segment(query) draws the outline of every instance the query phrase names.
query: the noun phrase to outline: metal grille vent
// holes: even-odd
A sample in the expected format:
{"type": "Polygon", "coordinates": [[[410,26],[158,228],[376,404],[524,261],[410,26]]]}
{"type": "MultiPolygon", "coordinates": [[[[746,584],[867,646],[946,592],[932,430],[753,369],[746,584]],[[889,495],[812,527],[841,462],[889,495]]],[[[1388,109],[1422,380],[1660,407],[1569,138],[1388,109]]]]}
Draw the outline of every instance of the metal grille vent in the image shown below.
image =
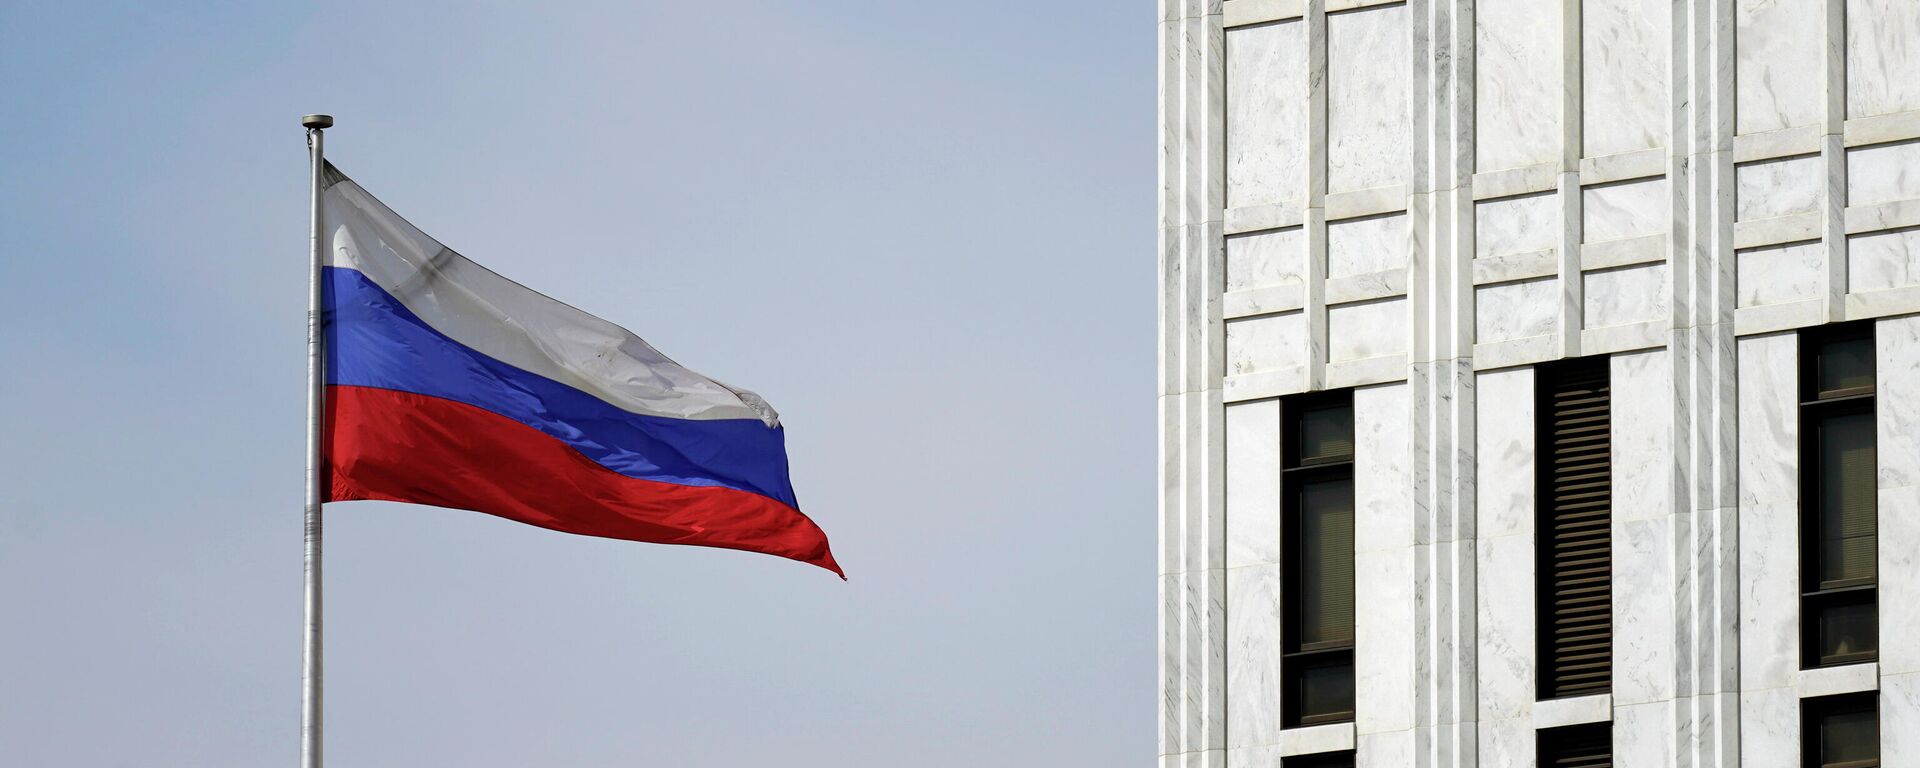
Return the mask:
{"type": "Polygon", "coordinates": [[[1537,564],[1541,624],[1538,633],[1542,699],[1608,693],[1611,679],[1611,445],[1610,390],[1606,358],[1594,360],[1579,360],[1544,368],[1539,383],[1539,438],[1537,564]]]}

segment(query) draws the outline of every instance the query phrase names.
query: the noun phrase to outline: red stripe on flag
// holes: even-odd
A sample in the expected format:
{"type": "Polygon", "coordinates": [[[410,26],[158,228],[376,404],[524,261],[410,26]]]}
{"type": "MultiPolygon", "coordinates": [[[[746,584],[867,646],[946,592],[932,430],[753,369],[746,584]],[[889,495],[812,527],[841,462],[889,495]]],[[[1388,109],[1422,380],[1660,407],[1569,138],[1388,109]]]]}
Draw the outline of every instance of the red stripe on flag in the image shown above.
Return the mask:
{"type": "Polygon", "coordinates": [[[328,501],[383,500],[425,504],[481,512],[563,532],[643,542],[705,546],[765,553],[818,565],[844,577],[820,528],[801,512],[768,496],[724,487],[682,485],[628,477],[609,470],[556,439],[512,419],[459,402],[411,393],[355,386],[329,386],[327,392],[328,501]]]}

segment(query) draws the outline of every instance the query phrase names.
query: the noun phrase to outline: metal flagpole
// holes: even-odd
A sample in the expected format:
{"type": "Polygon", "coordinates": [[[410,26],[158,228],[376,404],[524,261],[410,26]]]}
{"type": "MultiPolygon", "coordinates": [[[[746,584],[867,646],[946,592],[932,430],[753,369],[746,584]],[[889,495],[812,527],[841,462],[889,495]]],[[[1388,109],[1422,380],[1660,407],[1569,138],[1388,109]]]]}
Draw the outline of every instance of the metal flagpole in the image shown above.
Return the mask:
{"type": "Polygon", "coordinates": [[[322,524],[321,446],[324,396],[322,341],[323,189],[324,167],[323,132],[335,122],[330,115],[303,115],[301,123],[306,128],[311,157],[310,282],[307,328],[308,366],[306,484],[305,512],[303,677],[302,768],[322,768],[323,681],[322,676],[322,524]]]}

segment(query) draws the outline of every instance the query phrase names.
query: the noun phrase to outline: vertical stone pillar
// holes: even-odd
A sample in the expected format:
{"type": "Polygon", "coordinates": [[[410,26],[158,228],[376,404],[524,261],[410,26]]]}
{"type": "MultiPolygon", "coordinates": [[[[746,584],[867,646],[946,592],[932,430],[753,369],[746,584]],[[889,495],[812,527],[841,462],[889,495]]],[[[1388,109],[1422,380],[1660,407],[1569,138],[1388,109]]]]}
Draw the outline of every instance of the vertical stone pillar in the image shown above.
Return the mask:
{"type": "Polygon", "coordinates": [[[1734,766],[1739,764],[1739,623],[1737,398],[1734,332],[1736,265],[1733,243],[1734,24],[1731,0],[1694,0],[1674,7],[1672,153],[1668,170],[1675,214],[1669,254],[1673,320],[1675,502],[1674,555],[1675,766],[1734,766]]]}
{"type": "Polygon", "coordinates": [[[1161,550],[1159,562],[1161,681],[1159,752],[1162,766],[1212,767],[1225,765],[1225,576],[1223,360],[1218,283],[1223,283],[1224,131],[1221,0],[1161,0],[1161,57],[1159,75],[1161,140],[1159,413],[1161,426],[1159,519],[1161,550]]]}
{"type": "Polygon", "coordinates": [[[1416,72],[1414,175],[1412,181],[1415,235],[1409,295],[1413,305],[1410,382],[1413,405],[1414,440],[1412,469],[1415,558],[1415,765],[1427,768],[1474,766],[1477,746],[1474,499],[1473,295],[1471,269],[1473,242],[1471,175],[1473,167],[1473,0],[1428,0],[1413,7],[1416,47],[1425,54],[1416,72]]]}

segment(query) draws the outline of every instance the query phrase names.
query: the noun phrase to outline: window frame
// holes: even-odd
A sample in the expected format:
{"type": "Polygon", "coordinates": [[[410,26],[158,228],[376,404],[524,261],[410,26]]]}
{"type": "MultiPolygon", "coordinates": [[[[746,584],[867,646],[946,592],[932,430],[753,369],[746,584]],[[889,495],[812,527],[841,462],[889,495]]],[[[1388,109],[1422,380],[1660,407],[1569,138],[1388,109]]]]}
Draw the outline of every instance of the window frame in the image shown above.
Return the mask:
{"type": "MultiPolygon", "coordinates": [[[[1293,728],[1355,721],[1355,705],[1337,712],[1303,713],[1303,685],[1306,671],[1345,667],[1350,687],[1357,693],[1354,677],[1354,651],[1357,638],[1303,643],[1300,637],[1302,612],[1305,604],[1301,574],[1304,541],[1300,534],[1303,495],[1307,487],[1316,483],[1345,481],[1352,491],[1357,445],[1352,445],[1346,454],[1308,458],[1301,456],[1302,423],[1307,412],[1343,407],[1348,411],[1347,435],[1354,437],[1352,390],[1335,390],[1283,398],[1280,461],[1281,486],[1282,628],[1281,658],[1282,678],[1282,726],[1293,728]]],[[[1357,602],[1356,585],[1348,584],[1348,595],[1357,602]]],[[[1357,515],[1357,503],[1349,505],[1348,515],[1357,515]]]]}
{"type": "Polygon", "coordinates": [[[1879,768],[1883,757],[1880,753],[1883,740],[1877,690],[1800,699],[1801,717],[1801,765],[1805,768],[1879,768]],[[1863,712],[1872,712],[1874,725],[1873,758],[1832,763],[1821,762],[1824,743],[1818,739],[1824,730],[1819,727],[1824,719],[1833,715],[1863,712]]]}
{"type": "MultiPolygon", "coordinates": [[[[1799,576],[1801,668],[1807,669],[1873,662],[1879,657],[1878,568],[1873,576],[1831,581],[1821,581],[1823,503],[1826,474],[1821,463],[1822,430],[1829,418],[1866,414],[1877,426],[1877,361],[1870,356],[1873,381],[1866,385],[1821,391],[1819,381],[1825,347],[1838,342],[1866,341],[1871,349],[1875,338],[1872,320],[1802,330],[1799,336],[1798,391],[1799,576]],[[1821,654],[1821,620],[1829,610],[1862,603],[1871,606],[1874,624],[1872,649],[1842,654],[1821,654]]],[[[1877,538],[1879,515],[1876,478],[1874,517],[1877,538]]],[[[1874,451],[1878,453],[1877,429],[1874,433],[1874,451]]]]}

